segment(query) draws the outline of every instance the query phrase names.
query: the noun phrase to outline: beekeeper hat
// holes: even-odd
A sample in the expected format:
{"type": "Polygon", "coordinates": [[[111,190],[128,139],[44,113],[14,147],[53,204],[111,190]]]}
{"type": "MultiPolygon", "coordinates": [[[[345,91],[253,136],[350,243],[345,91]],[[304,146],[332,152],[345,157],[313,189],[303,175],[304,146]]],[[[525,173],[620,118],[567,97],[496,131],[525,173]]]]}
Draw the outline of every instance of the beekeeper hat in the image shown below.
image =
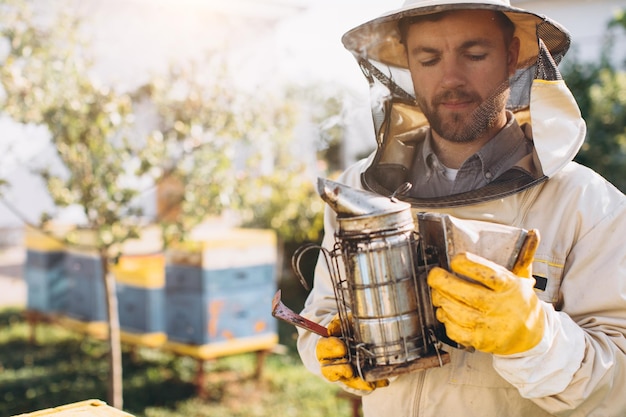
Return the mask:
{"type": "Polygon", "coordinates": [[[516,71],[504,84],[510,91],[505,108],[516,117],[528,139],[534,142],[533,153],[524,169],[529,174],[528,178],[495,181],[477,190],[428,200],[405,197],[417,207],[442,207],[474,203],[507,196],[533,186],[556,174],[572,160],[584,142],[586,126],[574,97],[561,77],[557,66],[570,47],[570,35],[565,28],[545,16],[511,6],[509,0],[406,0],[402,7],[364,23],[345,33],[342,39],[343,44],[355,57],[370,85],[370,101],[377,147],[370,164],[362,174],[362,183],[365,188],[383,195],[391,195],[407,181],[413,162],[414,142],[423,136],[429,123],[414,97],[414,80],[408,68],[405,49],[400,40],[399,21],[404,18],[458,10],[488,10],[502,12],[511,20],[515,27],[514,35],[521,41],[516,71]]]}
{"type": "Polygon", "coordinates": [[[520,40],[520,50],[517,68],[524,68],[534,63],[539,53],[539,39],[541,39],[557,64],[570,47],[570,36],[567,30],[557,23],[542,15],[511,6],[509,0],[490,0],[474,1],[444,0],[406,0],[401,8],[390,12],[356,27],[345,34],[342,39],[344,46],[354,54],[363,58],[402,68],[407,68],[406,52],[400,41],[400,33],[398,29],[398,23],[400,19],[407,17],[430,14],[447,11],[472,9],[501,11],[515,24],[515,34],[520,40]]]}

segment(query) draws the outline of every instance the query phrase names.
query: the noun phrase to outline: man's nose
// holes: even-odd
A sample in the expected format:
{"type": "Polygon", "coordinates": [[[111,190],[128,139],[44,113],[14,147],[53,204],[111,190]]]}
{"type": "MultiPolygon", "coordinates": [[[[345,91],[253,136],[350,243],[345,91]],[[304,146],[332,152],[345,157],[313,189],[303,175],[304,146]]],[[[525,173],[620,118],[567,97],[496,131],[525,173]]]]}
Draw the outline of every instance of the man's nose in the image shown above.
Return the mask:
{"type": "Polygon", "coordinates": [[[440,68],[441,72],[441,83],[442,87],[449,88],[455,88],[464,85],[466,80],[466,73],[461,63],[456,59],[452,58],[448,58],[443,60],[440,68]]]}

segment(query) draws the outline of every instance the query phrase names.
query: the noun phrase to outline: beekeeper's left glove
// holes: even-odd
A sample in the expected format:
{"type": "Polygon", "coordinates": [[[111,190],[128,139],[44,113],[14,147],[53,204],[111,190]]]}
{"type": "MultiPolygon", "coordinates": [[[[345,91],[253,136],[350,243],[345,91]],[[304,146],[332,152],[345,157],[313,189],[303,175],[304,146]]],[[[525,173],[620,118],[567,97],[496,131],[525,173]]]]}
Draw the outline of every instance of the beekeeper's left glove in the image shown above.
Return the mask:
{"type": "Polygon", "coordinates": [[[428,274],[428,283],[432,288],[432,304],[437,307],[436,316],[445,326],[447,335],[455,341],[465,346],[471,346],[480,351],[506,355],[524,352],[536,346],[542,339],[544,332],[544,319],[545,313],[533,289],[535,281],[530,274],[530,268],[539,239],[536,231],[532,231],[519,256],[520,260],[512,272],[503,267],[476,255],[465,253],[456,255],[450,262],[452,273],[440,268],[435,268],[428,274]]]}
{"type": "Polygon", "coordinates": [[[329,337],[322,337],[318,342],[316,346],[316,356],[320,364],[322,375],[328,380],[332,382],[341,382],[348,387],[359,391],[370,392],[377,388],[386,386],[390,383],[387,379],[372,382],[366,381],[359,376],[349,360],[348,347],[345,342],[341,339],[341,326],[338,314],[327,326],[329,337]]]}

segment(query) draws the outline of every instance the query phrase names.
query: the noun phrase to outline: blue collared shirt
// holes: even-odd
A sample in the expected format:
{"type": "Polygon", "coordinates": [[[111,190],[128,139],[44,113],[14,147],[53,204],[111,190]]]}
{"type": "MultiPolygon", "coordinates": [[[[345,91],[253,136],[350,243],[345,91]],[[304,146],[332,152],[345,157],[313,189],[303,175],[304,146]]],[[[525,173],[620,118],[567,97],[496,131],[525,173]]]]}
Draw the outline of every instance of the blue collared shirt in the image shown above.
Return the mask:
{"type": "Polygon", "coordinates": [[[430,131],[421,143],[416,146],[415,161],[410,172],[413,188],[408,192],[409,196],[419,198],[432,198],[452,195],[475,190],[486,185],[511,168],[525,156],[532,152],[533,146],[531,141],[527,139],[515,118],[509,112],[507,125],[478,151],[467,159],[459,169],[454,179],[450,179],[446,174],[447,168],[442,164],[432,148],[432,139],[430,131]]]}

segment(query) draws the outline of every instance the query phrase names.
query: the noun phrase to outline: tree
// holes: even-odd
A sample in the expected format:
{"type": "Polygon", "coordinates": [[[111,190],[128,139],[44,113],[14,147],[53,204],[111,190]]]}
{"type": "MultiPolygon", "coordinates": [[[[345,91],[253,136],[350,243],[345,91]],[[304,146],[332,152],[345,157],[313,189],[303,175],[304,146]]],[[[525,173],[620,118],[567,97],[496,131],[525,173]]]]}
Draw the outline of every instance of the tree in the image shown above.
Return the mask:
{"type": "MultiPolygon", "coordinates": [[[[266,121],[265,114],[276,115],[269,102],[257,105],[257,101],[237,90],[227,77],[227,70],[218,59],[203,64],[173,67],[167,75],[155,78],[135,91],[121,92],[110,86],[100,85],[91,77],[92,61],[88,55],[89,47],[77,37],[80,21],[70,15],[57,16],[53,19],[39,19],[25,1],[7,0],[1,3],[0,32],[8,47],[0,73],[0,81],[4,90],[3,110],[17,122],[47,126],[54,155],[49,164],[37,167],[56,208],[81,207],[84,219],[83,227],[94,235],[93,243],[85,248],[95,252],[100,260],[107,300],[108,334],[110,365],[109,404],[121,410],[123,403],[121,349],[115,280],[108,267],[119,257],[124,243],[139,236],[152,219],[145,218],[140,202],[147,189],[170,179],[184,185],[171,203],[176,215],[166,216],[163,222],[164,243],[183,238],[186,232],[212,214],[218,214],[226,208],[236,209],[241,201],[236,196],[238,170],[245,170],[245,164],[237,168],[236,151],[245,148],[246,136],[263,136],[271,143],[277,128],[265,133],[261,130],[272,126],[272,120],[266,121]],[[200,75],[210,73],[212,80],[204,80],[200,75]]],[[[78,233],[69,233],[62,237],[67,245],[79,245],[78,233]]],[[[38,227],[43,230],[55,213],[44,213],[38,227]]]]}
{"type": "MultiPolygon", "coordinates": [[[[65,21],[56,27],[44,28],[33,25],[33,13],[23,2],[6,2],[3,7],[2,35],[10,47],[0,73],[5,96],[4,111],[18,122],[47,125],[56,154],[61,163],[61,172],[53,172],[50,167],[41,167],[40,172],[56,205],[65,207],[76,204],[82,206],[88,228],[96,232],[95,248],[101,260],[107,304],[110,356],[110,385],[109,402],[119,408],[122,404],[122,373],[119,321],[114,279],[108,272],[109,251],[113,246],[138,235],[137,211],[128,205],[138,193],[119,181],[128,171],[125,166],[135,153],[125,134],[132,108],[129,96],[116,94],[112,90],[94,85],[86,76],[87,60],[81,59],[73,52],[78,42],[75,36],[76,21],[65,21]]],[[[75,243],[71,234],[65,237],[69,244],[75,243]]],[[[46,214],[42,219],[42,226],[51,217],[46,214]]]]}

